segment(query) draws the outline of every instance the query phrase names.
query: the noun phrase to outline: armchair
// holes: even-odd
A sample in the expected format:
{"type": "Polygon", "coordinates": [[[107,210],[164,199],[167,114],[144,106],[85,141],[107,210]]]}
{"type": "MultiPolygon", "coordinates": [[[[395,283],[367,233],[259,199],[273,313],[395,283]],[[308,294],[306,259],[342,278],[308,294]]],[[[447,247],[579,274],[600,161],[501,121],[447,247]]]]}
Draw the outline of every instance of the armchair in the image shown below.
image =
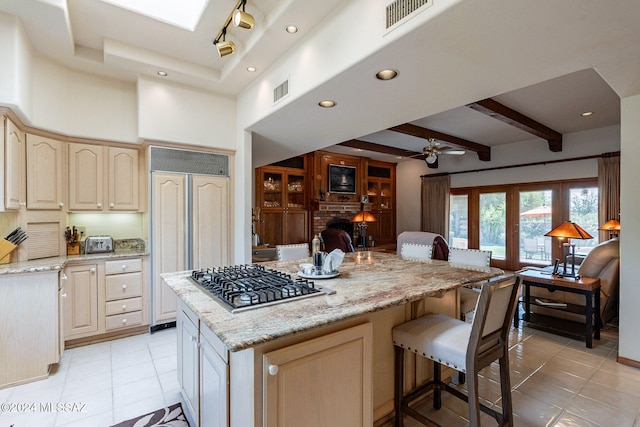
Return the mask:
{"type": "MultiPolygon", "coordinates": [[[[618,315],[619,275],[619,239],[615,238],[601,243],[592,249],[583,260],[578,270],[578,274],[585,277],[600,278],[601,286],[601,316],[603,325],[618,315]]],[[[561,301],[571,304],[584,306],[585,302],[583,296],[558,291],[549,292],[544,289],[532,288],[531,292],[533,296],[538,296],[561,301]]],[[[584,316],[559,310],[551,310],[537,306],[532,306],[532,311],[552,316],[585,323],[584,316]]]]}

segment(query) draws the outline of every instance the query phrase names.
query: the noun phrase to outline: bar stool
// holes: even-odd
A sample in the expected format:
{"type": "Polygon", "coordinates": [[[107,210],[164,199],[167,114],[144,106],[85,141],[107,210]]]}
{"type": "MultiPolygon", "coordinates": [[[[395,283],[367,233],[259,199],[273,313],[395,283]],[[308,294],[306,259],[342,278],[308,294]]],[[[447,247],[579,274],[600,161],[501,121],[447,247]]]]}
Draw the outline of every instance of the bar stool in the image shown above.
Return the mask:
{"type": "Polygon", "coordinates": [[[519,285],[519,278],[513,275],[489,280],[482,285],[474,319],[472,324],[440,314],[429,314],[397,326],[393,330],[393,340],[395,351],[395,382],[394,387],[395,427],[403,427],[403,414],[409,415],[427,426],[438,426],[411,407],[411,403],[429,391],[433,391],[433,407],[439,410],[441,406],[441,391],[446,391],[468,402],[470,427],[480,427],[480,410],[494,417],[501,426],[513,426],[511,391],[508,356],[508,335],[514,312],[519,285]],[[501,414],[479,402],[478,389],[478,374],[481,369],[491,364],[495,360],[499,360],[502,403],[501,414]],[[423,357],[433,360],[434,368],[434,379],[404,395],[404,350],[413,352],[423,357]],[[464,393],[442,381],[441,372],[442,364],[466,374],[468,394],[464,393]]]}

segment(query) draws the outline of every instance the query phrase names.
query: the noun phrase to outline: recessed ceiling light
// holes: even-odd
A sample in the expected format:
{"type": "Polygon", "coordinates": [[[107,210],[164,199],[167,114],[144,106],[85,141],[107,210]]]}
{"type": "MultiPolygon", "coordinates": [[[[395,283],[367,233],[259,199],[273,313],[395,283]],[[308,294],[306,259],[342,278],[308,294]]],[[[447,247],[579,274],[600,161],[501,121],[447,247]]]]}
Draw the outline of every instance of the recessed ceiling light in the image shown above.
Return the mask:
{"type": "Polygon", "coordinates": [[[331,108],[335,106],[336,104],[336,102],[331,100],[324,100],[319,102],[319,106],[320,106],[324,108],[331,108]]]}
{"type": "Polygon", "coordinates": [[[293,34],[297,33],[299,29],[297,26],[293,25],[288,25],[285,27],[285,31],[289,33],[289,34],[293,34]]]}
{"type": "Polygon", "coordinates": [[[587,117],[592,115],[595,113],[592,111],[586,111],[582,113],[581,114],[582,117],[587,117]]]}
{"type": "Polygon", "coordinates": [[[162,76],[160,77],[165,77],[169,74],[167,72],[163,71],[157,71],[157,75],[162,76]]]}
{"type": "Polygon", "coordinates": [[[256,67],[252,66],[248,66],[246,69],[247,71],[252,73],[257,71],[256,67]]]}
{"type": "Polygon", "coordinates": [[[391,80],[397,77],[398,73],[398,71],[391,69],[385,69],[376,73],[376,78],[380,80],[391,80]]]}

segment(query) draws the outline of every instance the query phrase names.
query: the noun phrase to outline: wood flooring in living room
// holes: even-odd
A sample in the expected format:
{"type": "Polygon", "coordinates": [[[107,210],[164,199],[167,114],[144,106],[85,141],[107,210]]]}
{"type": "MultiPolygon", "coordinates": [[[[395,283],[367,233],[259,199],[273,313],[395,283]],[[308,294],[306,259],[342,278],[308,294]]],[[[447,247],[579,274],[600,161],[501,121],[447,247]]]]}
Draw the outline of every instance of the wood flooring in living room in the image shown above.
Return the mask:
{"type": "MultiPolygon", "coordinates": [[[[0,390],[0,401],[21,404],[56,402],[86,404],[82,412],[0,412],[0,427],[49,427],[60,426],[105,427],[181,401],[176,375],[176,339],[175,328],[158,332],[67,350],[57,370],[46,380],[0,390]]],[[[569,339],[522,326],[512,330],[510,357],[516,427],[547,426],[581,426],[640,427],[640,370],[616,363],[618,339],[617,328],[609,326],[604,329],[601,340],[594,341],[594,349],[587,349],[582,341],[569,339]]],[[[446,427],[468,427],[465,403],[444,393],[443,409],[435,412],[426,401],[422,406],[430,418],[446,427]]],[[[480,391],[482,399],[492,405],[500,405],[497,367],[493,365],[482,372],[480,391]]],[[[493,419],[484,417],[482,426],[497,425],[493,419]]],[[[411,427],[419,425],[407,416],[404,426],[411,427]]]]}

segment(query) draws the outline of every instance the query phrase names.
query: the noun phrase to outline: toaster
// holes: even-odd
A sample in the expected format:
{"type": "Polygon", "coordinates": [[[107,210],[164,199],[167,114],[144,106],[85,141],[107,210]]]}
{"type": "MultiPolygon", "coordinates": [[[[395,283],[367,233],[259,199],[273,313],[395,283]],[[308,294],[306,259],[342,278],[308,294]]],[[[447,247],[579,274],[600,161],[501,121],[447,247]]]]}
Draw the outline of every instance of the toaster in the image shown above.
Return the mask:
{"type": "Polygon", "coordinates": [[[114,250],[113,245],[113,241],[112,237],[104,235],[100,235],[96,236],[88,236],[85,240],[85,254],[91,254],[98,253],[111,252],[114,250]]]}

